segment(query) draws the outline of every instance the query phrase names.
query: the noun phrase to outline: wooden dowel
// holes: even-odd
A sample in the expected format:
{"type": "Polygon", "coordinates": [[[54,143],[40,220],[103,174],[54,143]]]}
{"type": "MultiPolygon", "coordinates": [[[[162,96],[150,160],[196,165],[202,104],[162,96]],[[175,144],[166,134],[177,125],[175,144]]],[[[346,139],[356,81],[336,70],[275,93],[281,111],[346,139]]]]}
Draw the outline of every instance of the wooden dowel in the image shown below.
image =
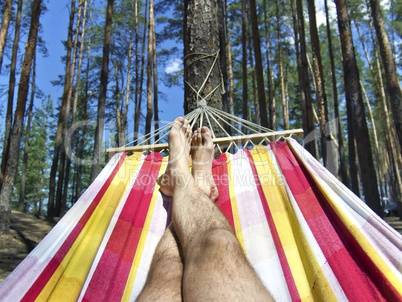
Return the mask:
{"type": "MultiPolygon", "coordinates": [[[[247,135],[237,136],[218,138],[214,138],[213,141],[214,144],[218,144],[223,146],[228,145],[232,142],[240,145],[246,143],[247,141],[251,141],[254,143],[258,143],[267,138],[274,141],[278,139],[282,136],[284,137],[291,136],[295,138],[300,138],[303,134],[303,129],[294,129],[296,130],[291,130],[277,131],[247,135]]],[[[158,152],[164,149],[168,149],[168,143],[163,143],[161,144],[154,144],[131,146],[132,147],[111,148],[106,150],[107,153],[130,152],[138,152],[149,151],[158,152]]]]}

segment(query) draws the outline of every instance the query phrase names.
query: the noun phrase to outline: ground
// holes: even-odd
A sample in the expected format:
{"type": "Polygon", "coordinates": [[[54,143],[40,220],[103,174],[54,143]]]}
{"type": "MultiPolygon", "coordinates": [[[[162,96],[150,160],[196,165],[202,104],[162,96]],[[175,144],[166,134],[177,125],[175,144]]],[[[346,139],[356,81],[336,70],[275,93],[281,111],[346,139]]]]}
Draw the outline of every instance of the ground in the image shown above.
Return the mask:
{"type": "Polygon", "coordinates": [[[0,282],[2,282],[8,275],[26,256],[42,239],[51,229],[54,226],[43,218],[38,218],[34,216],[15,211],[13,211],[11,218],[11,229],[9,234],[0,234],[0,282]]]}
{"type": "MultiPolygon", "coordinates": [[[[13,211],[11,218],[11,229],[8,235],[0,234],[0,284],[11,272],[42,239],[51,229],[54,226],[43,218],[38,218],[34,216],[15,211],[13,211]]],[[[385,220],[400,233],[402,234],[402,221],[397,217],[386,217],[385,220]]]]}

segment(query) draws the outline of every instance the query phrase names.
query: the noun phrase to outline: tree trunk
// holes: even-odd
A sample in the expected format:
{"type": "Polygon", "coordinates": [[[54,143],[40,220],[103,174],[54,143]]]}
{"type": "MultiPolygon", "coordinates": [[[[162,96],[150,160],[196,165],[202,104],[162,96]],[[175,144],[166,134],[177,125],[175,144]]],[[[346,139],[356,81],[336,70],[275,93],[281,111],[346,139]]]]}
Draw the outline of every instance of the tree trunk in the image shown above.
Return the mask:
{"type": "Polygon", "coordinates": [[[266,52],[267,70],[266,72],[267,76],[268,98],[268,106],[269,124],[269,128],[275,130],[276,128],[276,120],[275,87],[273,69],[271,66],[271,52],[270,47],[271,49],[270,42],[271,38],[270,37],[268,25],[267,9],[266,0],[263,1],[264,8],[263,13],[264,11],[264,25],[266,40],[266,52]]]}
{"type": "Polygon", "coordinates": [[[242,104],[242,112],[243,116],[242,116],[244,120],[248,120],[248,81],[247,58],[247,12],[246,14],[247,9],[246,0],[242,0],[242,99],[243,97],[242,104]]]}
{"type": "Polygon", "coordinates": [[[190,112],[197,108],[197,101],[205,99],[208,105],[222,110],[222,99],[221,92],[223,91],[221,75],[219,63],[220,49],[220,42],[218,12],[219,11],[217,0],[204,0],[200,1],[192,0],[185,0],[184,33],[184,81],[185,86],[184,109],[185,113],[190,112]]]}
{"type": "MultiPolygon", "coordinates": [[[[398,140],[395,128],[391,121],[389,112],[387,99],[384,87],[383,79],[381,70],[382,70],[378,54],[376,47],[374,47],[374,53],[377,70],[377,73],[374,72],[374,68],[371,68],[373,75],[373,79],[379,79],[374,81],[381,100],[382,118],[383,135],[388,151],[390,163],[390,168],[395,171],[394,175],[390,179],[390,184],[393,188],[394,200],[398,200],[398,207],[399,217],[402,217],[402,184],[401,175],[398,168],[401,167],[402,163],[401,147],[398,140]]],[[[371,37],[373,45],[376,45],[371,18],[369,21],[371,37]]],[[[369,9],[369,4],[367,3],[368,10],[369,9]]]]}
{"type": "Polygon", "coordinates": [[[115,101],[115,107],[117,134],[115,139],[116,139],[117,146],[121,146],[120,137],[122,123],[122,119],[121,115],[122,113],[120,101],[121,100],[120,95],[121,95],[119,85],[119,71],[117,62],[113,62],[113,58],[112,61],[112,66],[114,66],[115,87],[114,95],[115,101]]]}
{"type": "MultiPolygon", "coordinates": [[[[377,78],[377,74],[374,69],[364,41],[364,40],[357,22],[355,22],[356,29],[359,36],[359,39],[362,45],[365,55],[376,89],[380,96],[380,99],[386,103],[385,92],[383,88],[382,83],[381,76],[377,78]]],[[[376,133],[374,137],[375,141],[378,174],[380,183],[380,192],[382,197],[386,197],[383,192],[382,185],[385,182],[384,177],[386,177],[386,170],[384,170],[382,162],[385,160],[380,152],[380,150],[376,133]]],[[[380,110],[381,114],[381,125],[383,128],[383,134],[384,144],[388,145],[387,144],[388,134],[391,130],[384,121],[388,120],[390,116],[384,117],[382,110],[380,110]]],[[[361,81],[362,91],[366,101],[369,110],[370,118],[372,121],[374,131],[375,125],[372,116],[371,109],[368,98],[363,85],[361,81]]],[[[378,65],[379,69],[381,75],[380,65],[378,65]]],[[[375,54],[375,45],[373,43],[374,49],[375,54]]],[[[393,183],[394,178],[393,176],[392,181],[393,183]]],[[[372,42],[374,43],[374,38],[372,42]]]]}
{"type": "MultiPolygon", "coordinates": [[[[134,129],[134,140],[138,139],[140,120],[141,116],[142,98],[142,93],[143,81],[144,77],[145,53],[146,48],[145,46],[146,36],[146,32],[145,28],[147,28],[148,19],[147,10],[148,4],[148,0],[147,0],[145,5],[144,20],[144,29],[142,39],[142,46],[141,65],[138,59],[136,63],[137,68],[136,75],[136,95],[135,106],[134,129]],[[140,69],[140,74],[138,78],[138,69],[140,69]]],[[[136,53],[138,50],[138,38],[135,43],[137,48],[136,53]]],[[[136,32],[138,32],[138,18],[136,24],[137,29],[136,32]]],[[[137,54],[137,60],[139,57],[137,54]]]]}
{"type": "Polygon", "coordinates": [[[226,40],[228,68],[229,86],[229,112],[230,114],[234,115],[234,77],[233,72],[232,53],[230,35],[228,23],[228,9],[227,0],[225,0],[226,14],[225,18],[226,34],[226,40]]]}
{"type": "Polygon", "coordinates": [[[69,102],[68,97],[67,99],[70,88],[71,64],[72,39],[73,33],[73,27],[75,12],[75,0],[71,0],[71,7],[70,11],[68,32],[67,41],[67,53],[66,57],[65,80],[62,99],[62,102],[59,114],[57,130],[55,140],[55,144],[52,163],[49,180],[49,194],[47,212],[48,210],[47,217],[48,221],[53,221],[55,213],[55,206],[56,184],[56,176],[58,169],[59,165],[60,153],[62,147],[63,141],[63,135],[64,125],[68,118],[69,102]]]}
{"type": "Polygon", "coordinates": [[[257,80],[258,97],[259,101],[260,116],[260,120],[261,126],[269,128],[268,118],[266,97],[263,70],[262,57],[261,52],[260,37],[258,25],[257,9],[255,0],[250,0],[250,4],[251,24],[253,40],[254,47],[255,63],[255,69],[257,80]]]}
{"type": "Polygon", "coordinates": [[[279,75],[281,91],[281,98],[283,114],[283,125],[285,130],[289,130],[289,121],[288,106],[286,98],[284,73],[283,62],[282,53],[281,34],[280,15],[280,11],[279,2],[280,1],[276,0],[276,8],[277,28],[278,50],[278,55],[279,75]]]}
{"type": "Polygon", "coordinates": [[[2,18],[2,22],[0,30],[0,75],[1,73],[1,69],[3,60],[4,50],[6,42],[9,25],[11,17],[12,5],[13,0],[5,0],[4,4],[4,8],[2,18]]]}
{"type": "MultiPolygon", "coordinates": [[[[39,189],[37,193],[37,197],[38,203],[35,202],[34,205],[34,215],[42,216],[41,215],[42,207],[42,203],[43,195],[44,195],[42,191],[44,186],[44,177],[42,176],[40,178],[40,182],[39,189]]],[[[44,174],[44,170],[43,172],[42,170],[40,175],[43,175],[44,174]]]]}
{"type": "Polygon", "coordinates": [[[387,88],[391,103],[392,111],[396,130],[400,147],[402,147],[402,93],[399,80],[398,78],[397,69],[385,25],[382,14],[379,0],[370,0],[371,10],[378,41],[380,47],[380,51],[385,71],[387,88]]]}
{"type": "Polygon", "coordinates": [[[107,89],[109,68],[108,67],[109,63],[110,43],[111,42],[112,24],[113,8],[114,0],[108,0],[107,5],[106,19],[105,30],[105,35],[103,47],[103,53],[102,66],[100,80],[100,90],[98,102],[97,119],[97,123],[95,135],[95,140],[93,156],[93,162],[91,172],[91,182],[96,178],[99,172],[101,160],[105,157],[103,156],[102,147],[103,137],[105,121],[105,105],[107,93],[107,89]]]}
{"type": "Polygon", "coordinates": [[[317,29],[316,12],[314,0],[308,0],[309,23],[313,61],[313,72],[315,76],[317,105],[319,113],[319,122],[321,137],[321,148],[324,165],[331,171],[334,172],[335,163],[333,161],[331,138],[330,131],[326,131],[328,120],[328,112],[325,88],[323,69],[320,46],[319,37],[317,29]]]}
{"type": "Polygon", "coordinates": [[[251,37],[249,35],[248,40],[248,52],[250,64],[251,72],[252,93],[253,103],[254,107],[255,119],[252,119],[251,108],[251,106],[249,106],[250,113],[249,114],[249,120],[254,122],[258,124],[260,120],[259,113],[259,107],[258,96],[256,78],[254,62],[253,58],[253,54],[251,37]]]}
{"type": "Polygon", "coordinates": [[[370,122],[372,126],[372,136],[374,143],[375,167],[376,165],[378,181],[380,182],[380,198],[385,197],[384,192],[383,194],[382,188],[383,176],[385,173],[382,168],[383,168],[383,165],[381,164],[382,160],[381,153],[380,155],[379,148],[378,137],[375,123],[374,118],[371,107],[370,102],[365,89],[361,80],[359,84],[360,84],[364,99],[367,107],[367,111],[369,115],[370,122]]]}
{"type": "Polygon", "coordinates": [[[41,8],[41,0],[34,0],[32,4],[32,9],[31,22],[28,37],[20,78],[20,82],[18,92],[17,102],[10,142],[10,150],[13,150],[7,162],[6,171],[0,197],[0,232],[8,232],[10,224],[10,200],[14,183],[15,177],[17,171],[20,151],[20,145],[22,133],[24,115],[25,111],[29,87],[30,72],[34,55],[35,54],[41,8]]]}
{"type": "MultiPolygon", "coordinates": [[[[74,97],[73,104],[72,112],[71,125],[74,125],[76,120],[76,113],[78,104],[78,100],[80,83],[82,63],[84,48],[85,30],[86,20],[87,4],[87,0],[83,0],[85,1],[80,1],[80,6],[78,16],[77,18],[76,33],[74,44],[75,55],[73,57],[73,63],[71,80],[71,84],[73,84],[73,80],[75,67],[75,58],[77,54],[78,50],[78,39],[81,20],[81,14],[82,6],[84,6],[82,21],[82,28],[80,38],[80,46],[78,63],[74,97]]],[[[71,160],[70,156],[67,156],[64,174],[64,179],[62,199],[61,201],[60,216],[64,215],[66,208],[68,194],[68,190],[70,178],[71,164],[71,160]]],[[[63,152],[70,151],[71,150],[66,150],[63,152]]]]}
{"type": "Polygon", "coordinates": [[[16,67],[17,61],[21,22],[23,0],[18,0],[18,5],[13,45],[11,62],[9,79],[8,98],[6,116],[4,135],[4,141],[3,145],[1,166],[0,185],[0,189],[2,184],[2,183],[5,172],[6,162],[8,158],[10,137],[11,130],[13,109],[14,97],[15,86],[16,80],[16,67]]]}
{"type": "Polygon", "coordinates": [[[317,159],[317,153],[315,139],[310,137],[314,132],[315,128],[313,118],[313,111],[311,93],[309,79],[307,57],[307,51],[305,39],[305,32],[302,1],[300,0],[296,0],[296,8],[295,10],[293,0],[291,2],[295,36],[298,72],[300,95],[301,100],[302,118],[302,125],[304,133],[305,142],[305,148],[317,159]]]}
{"type": "MultiPolygon", "coordinates": [[[[155,32],[155,28],[154,26],[153,41],[153,85],[154,97],[153,101],[154,109],[154,128],[155,130],[159,129],[159,110],[158,101],[159,103],[158,96],[158,84],[157,63],[156,42],[155,32]]],[[[159,134],[157,134],[155,138],[155,140],[159,140],[159,134]]]]}
{"type": "Polygon", "coordinates": [[[26,173],[28,163],[29,141],[32,121],[33,113],[33,108],[36,89],[35,91],[36,69],[36,53],[33,58],[31,91],[30,101],[27,114],[28,118],[25,130],[24,150],[22,167],[21,170],[21,179],[18,209],[25,213],[27,204],[25,201],[25,195],[26,173]]]}
{"type": "MultiPolygon", "coordinates": [[[[83,102],[84,105],[83,120],[87,119],[88,96],[89,88],[89,84],[90,62],[90,57],[91,44],[90,39],[87,46],[87,65],[86,69],[85,90],[85,96],[83,102]]],[[[77,200],[81,194],[81,178],[83,166],[79,163],[78,162],[78,166],[76,176],[77,179],[76,184],[76,189],[75,187],[76,192],[76,196],[75,200],[77,200]]],[[[86,128],[84,124],[79,144],[77,153],[79,158],[82,159],[84,154],[86,128]]],[[[91,14],[90,17],[91,19],[91,14]]]]}
{"type": "Polygon", "coordinates": [[[119,141],[123,142],[125,145],[126,141],[127,120],[130,94],[131,70],[132,64],[132,46],[133,36],[133,32],[130,28],[129,35],[129,45],[127,63],[127,77],[126,84],[125,105],[124,109],[125,108],[123,113],[121,129],[122,133],[118,133],[119,137],[120,137],[119,141]]]}
{"type": "Polygon", "coordinates": [[[134,133],[134,145],[136,144],[135,140],[137,139],[138,135],[139,123],[138,118],[139,120],[139,113],[137,117],[137,109],[139,101],[139,68],[140,64],[139,49],[139,27],[138,4],[138,0],[135,0],[134,5],[134,19],[135,41],[134,40],[135,48],[134,50],[135,54],[135,73],[134,78],[135,76],[134,82],[135,80],[134,93],[134,129],[133,127],[134,133]]]}
{"type": "MultiPolygon", "coordinates": [[[[226,112],[228,112],[229,100],[228,93],[228,84],[229,80],[228,76],[227,55],[226,39],[225,24],[225,14],[224,9],[225,11],[223,0],[217,0],[218,6],[218,20],[222,21],[218,22],[219,30],[219,41],[220,45],[219,60],[221,79],[221,87],[220,91],[221,95],[222,109],[226,112]]],[[[226,127],[229,133],[233,132],[230,127],[226,127]]]]}
{"type": "MultiPolygon", "coordinates": [[[[65,213],[67,199],[69,179],[71,161],[66,155],[66,149],[61,147],[60,152],[59,172],[56,198],[55,215],[60,217],[65,213]]],[[[64,141],[67,135],[68,125],[68,117],[70,112],[72,92],[73,92],[73,86],[75,71],[76,61],[78,50],[78,40],[80,28],[83,0],[79,0],[79,6],[77,16],[76,27],[72,49],[73,57],[72,57],[70,78],[67,80],[69,81],[67,95],[67,104],[66,108],[67,116],[66,120],[64,121],[63,128],[62,140],[64,141]]]]}
{"type": "Polygon", "coordinates": [[[153,0],[149,0],[149,16],[148,39],[148,46],[147,69],[147,110],[146,117],[145,134],[149,134],[151,131],[151,127],[153,112],[152,95],[153,97],[153,84],[152,86],[153,78],[153,62],[154,28],[154,11],[153,0]]]}
{"type": "Polygon", "coordinates": [[[345,185],[350,186],[349,181],[347,170],[345,154],[344,150],[343,133],[340,117],[339,110],[338,93],[337,84],[335,63],[332,42],[331,28],[330,26],[328,5],[326,0],[325,1],[325,9],[326,17],[327,33],[328,45],[330,60],[332,85],[334,102],[334,113],[336,121],[337,128],[338,146],[339,157],[340,169],[340,175],[342,181],[345,185]]]}
{"type": "Polygon", "coordinates": [[[341,41],[344,73],[346,102],[348,103],[348,110],[353,118],[351,127],[353,128],[354,135],[356,142],[362,180],[364,194],[366,203],[379,215],[382,216],[382,212],[373,160],[364,108],[361,91],[359,83],[359,74],[354,51],[353,40],[347,8],[345,0],[335,0],[337,11],[339,29],[341,41]]]}

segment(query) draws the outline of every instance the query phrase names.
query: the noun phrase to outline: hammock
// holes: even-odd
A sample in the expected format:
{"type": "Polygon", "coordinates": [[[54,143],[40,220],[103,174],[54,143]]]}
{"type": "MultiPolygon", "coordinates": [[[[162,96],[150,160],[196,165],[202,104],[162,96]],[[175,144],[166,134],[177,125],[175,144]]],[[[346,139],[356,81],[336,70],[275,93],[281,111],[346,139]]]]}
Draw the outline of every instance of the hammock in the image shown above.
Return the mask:
{"type": "MultiPolygon", "coordinates": [[[[219,191],[219,197],[216,204],[228,219],[250,263],[276,301],[347,301],[402,301],[402,237],[380,218],[293,139],[289,138],[284,142],[272,142],[266,146],[256,145],[250,150],[241,147],[235,154],[223,153],[213,163],[213,175],[219,191]]],[[[167,225],[167,218],[171,202],[161,195],[156,180],[166,170],[167,158],[156,152],[147,153],[137,152],[129,156],[124,151],[114,155],[100,174],[78,201],[53,229],[0,286],[0,301],[56,300],[61,301],[133,301],[139,294],[145,282],[155,248],[167,225]]]]}

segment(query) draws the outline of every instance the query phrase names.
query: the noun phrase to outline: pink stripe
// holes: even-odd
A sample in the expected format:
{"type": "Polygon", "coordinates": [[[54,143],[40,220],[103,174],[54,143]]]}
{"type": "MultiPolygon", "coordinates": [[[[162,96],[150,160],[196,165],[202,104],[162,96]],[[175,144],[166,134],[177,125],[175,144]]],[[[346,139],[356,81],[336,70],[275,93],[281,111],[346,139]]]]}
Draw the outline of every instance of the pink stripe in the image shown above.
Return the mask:
{"type": "Polygon", "coordinates": [[[83,299],[85,301],[120,301],[124,291],[138,245],[149,208],[151,202],[162,161],[162,156],[158,153],[151,153],[146,157],[139,173],[115,226],[100,260],[93,275],[83,299]]]}
{"type": "Polygon", "coordinates": [[[229,186],[229,178],[227,164],[227,158],[225,154],[221,154],[221,156],[213,161],[213,165],[212,172],[215,183],[218,189],[219,195],[218,199],[216,203],[217,206],[226,217],[234,230],[234,221],[231,203],[230,197],[229,186]]]}

